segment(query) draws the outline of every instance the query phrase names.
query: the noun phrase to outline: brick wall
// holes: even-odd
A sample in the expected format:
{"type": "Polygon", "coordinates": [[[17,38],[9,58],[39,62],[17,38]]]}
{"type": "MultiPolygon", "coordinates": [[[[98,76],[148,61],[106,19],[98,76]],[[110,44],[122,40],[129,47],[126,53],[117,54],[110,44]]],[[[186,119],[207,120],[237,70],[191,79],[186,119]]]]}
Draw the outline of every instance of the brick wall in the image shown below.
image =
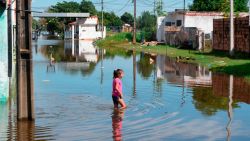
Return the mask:
{"type": "MultiPolygon", "coordinates": [[[[214,28],[213,35],[213,49],[216,50],[229,51],[230,45],[230,21],[227,17],[227,19],[214,19],[213,22],[213,30],[214,28]]],[[[238,52],[250,53],[250,48],[249,44],[250,40],[249,27],[249,17],[245,17],[241,18],[235,18],[234,24],[235,32],[234,30],[235,35],[234,39],[235,41],[235,51],[238,52]]]]}

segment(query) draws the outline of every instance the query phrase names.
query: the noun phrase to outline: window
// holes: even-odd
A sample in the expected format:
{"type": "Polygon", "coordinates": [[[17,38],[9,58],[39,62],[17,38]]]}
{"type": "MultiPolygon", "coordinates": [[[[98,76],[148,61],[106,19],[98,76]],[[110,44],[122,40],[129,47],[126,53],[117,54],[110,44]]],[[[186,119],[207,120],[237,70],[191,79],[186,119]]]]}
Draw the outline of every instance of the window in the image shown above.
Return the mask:
{"type": "Polygon", "coordinates": [[[205,39],[211,39],[211,35],[208,33],[209,34],[205,34],[205,39]]]}
{"type": "Polygon", "coordinates": [[[172,22],[172,26],[175,26],[175,22],[172,22]]]}
{"type": "Polygon", "coordinates": [[[182,20],[177,20],[176,23],[177,25],[175,26],[182,26],[182,20]]]}
{"type": "Polygon", "coordinates": [[[171,22],[167,22],[166,21],[165,26],[171,26],[171,22]]]}

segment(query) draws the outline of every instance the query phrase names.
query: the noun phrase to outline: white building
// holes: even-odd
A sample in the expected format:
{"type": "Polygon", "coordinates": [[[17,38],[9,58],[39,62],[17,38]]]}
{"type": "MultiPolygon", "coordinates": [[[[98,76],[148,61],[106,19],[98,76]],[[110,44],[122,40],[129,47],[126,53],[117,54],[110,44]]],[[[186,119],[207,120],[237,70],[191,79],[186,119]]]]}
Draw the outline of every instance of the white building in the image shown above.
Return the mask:
{"type": "Polygon", "coordinates": [[[169,12],[167,16],[165,17],[158,17],[157,21],[158,25],[157,34],[157,40],[160,41],[164,41],[165,39],[165,26],[171,26],[182,27],[180,26],[189,27],[196,27],[204,31],[205,34],[209,34],[210,36],[212,35],[213,27],[213,19],[216,19],[223,18],[223,13],[219,12],[203,12],[189,11],[183,12],[185,11],[176,11],[174,12],[169,12]]]}
{"type": "MultiPolygon", "coordinates": [[[[205,33],[206,36],[208,36],[212,37],[213,25],[213,19],[219,19],[224,17],[224,14],[221,12],[207,12],[187,11],[185,12],[181,10],[177,10],[173,12],[169,12],[167,16],[165,17],[158,17],[157,20],[157,40],[160,41],[165,41],[165,27],[167,26],[171,26],[182,27],[180,26],[189,27],[195,27],[201,30],[205,33]]],[[[240,13],[240,17],[248,16],[248,13],[240,13]]]]}
{"type": "Polygon", "coordinates": [[[106,27],[104,27],[103,35],[102,34],[101,27],[99,24],[97,16],[91,16],[93,17],[79,19],[75,22],[69,24],[70,27],[69,28],[65,30],[65,39],[72,39],[73,36],[76,39],[82,40],[91,39],[91,40],[94,39],[102,38],[102,36],[103,36],[104,39],[106,36],[106,27]]]}

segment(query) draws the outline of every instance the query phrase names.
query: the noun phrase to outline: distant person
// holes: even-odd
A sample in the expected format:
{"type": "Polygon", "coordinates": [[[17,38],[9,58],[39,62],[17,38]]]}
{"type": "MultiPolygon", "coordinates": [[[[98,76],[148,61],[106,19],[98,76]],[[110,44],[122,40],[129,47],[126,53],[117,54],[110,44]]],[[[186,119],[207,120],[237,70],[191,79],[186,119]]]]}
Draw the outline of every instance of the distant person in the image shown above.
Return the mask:
{"type": "Polygon", "coordinates": [[[114,70],[113,75],[113,81],[112,96],[113,101],[114,105],[114,108],[118,108],[119,103],[121,105],[121,109],[125,109],[126,107],[126,105],[123,99],[122,87],[122,83],[121,79],[123,78],[124,74],[123,70],[121,69],[116,69],[118,70],[114,70]]]}

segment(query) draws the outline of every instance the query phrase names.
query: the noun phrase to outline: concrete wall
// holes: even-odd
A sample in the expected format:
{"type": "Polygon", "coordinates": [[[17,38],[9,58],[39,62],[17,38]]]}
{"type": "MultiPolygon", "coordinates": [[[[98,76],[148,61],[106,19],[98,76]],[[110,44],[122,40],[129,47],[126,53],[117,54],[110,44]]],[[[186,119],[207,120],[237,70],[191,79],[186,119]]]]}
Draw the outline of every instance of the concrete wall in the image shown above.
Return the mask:
{"type": "Polygon", "coordinates": [[[0,45],[0,80],[0,101],[6,101],[8,97],[9,91],[9,86],[8,88],[9,83],[8,72],[8,52],[7,35],[7,11],[2,9],[0,6],[1,9],[0,10],[0,45]]]}
{"type": "MultiPolygon", "coordinates": [[[[195,27],[201,30],[206,34],[210,34],[212,38],[213,24],[213,19],[216,19],[223,18],[223,14],[222,13],[214,12],[200,12],[190,11],[185,13],[184,22],[184,27],[195,27]]],[[[164,28],[166,23],[169,22],[171,22],[171,26],[177,26],[177,20],[181,20],[182,22],[181,27],[183,24],[183,12],[171,12],[163,19],[165,20],[161,19],[163,17],[158,17],[157,22],[159,25],[157,23],[157,39],[159,39],[158,41],[163,38],[165,39],[165,35],[160,33],[162,32],[160,31],[164,32],[164,28]],[[161,22],[162,21],[164,22],[161,22]]]]}
{"type": "MultiPolygon", "coordinates": [[[[97,31],[96,26],[97,25],[87,25],[89,26],[83,25],[79,25],[79,39],[97,39],[102,37],[102,33],[101,31],[97,31]]],[[[103,37],[105,38],[106,36],[106,27],[104,27],[103,37]]]]}
{"type": "Polygon", "coordinates": [[[213,28],[213,19],[223,18],[222,17],[222,16],[185,16],[185,27],[196,27],[203,30],[205,34],[212,34],[213,28]]]}
{"type": "MultiPolygon", "coordinates": [[[[250,32],[249,21],[249,17],[245,17],[243,18],[236,18],[234,24],[235,29],[235,34],[234,38],[235,42],[235,51],[238,52],[250,53],[250,35],[249,30],[250,32]]],[[[213,21],[214,27],[213,38],[213,49],[216,50],[229,51],[230,45],[230,32],[229,19],[218,19],[213,21]]]]}

